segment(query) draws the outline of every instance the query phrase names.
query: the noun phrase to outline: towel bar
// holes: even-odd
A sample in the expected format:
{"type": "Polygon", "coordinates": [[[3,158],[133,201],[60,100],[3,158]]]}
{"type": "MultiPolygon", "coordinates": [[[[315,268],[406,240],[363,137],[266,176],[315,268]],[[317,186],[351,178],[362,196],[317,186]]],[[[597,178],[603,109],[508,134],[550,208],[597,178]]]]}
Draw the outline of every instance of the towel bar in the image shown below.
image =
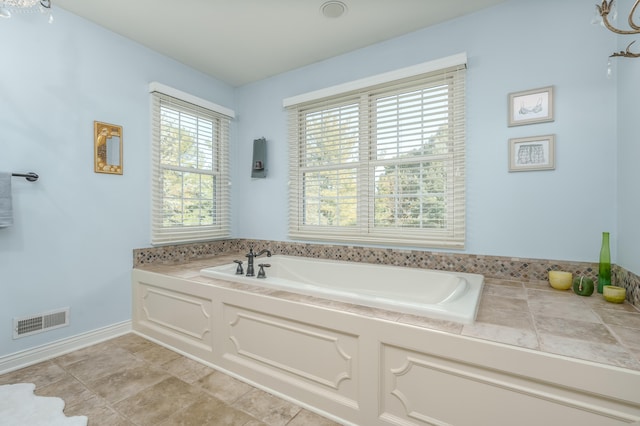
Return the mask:
{"type": "Polygon", "coordinates": [[[25,174],[21,173],[12,173],[12,176],[17,177],[23,177],[27,180],[31,182],[33,182],[37,181],[39,177],[38,174],[37,174],[33,172],[30,172],[25,174]]]}

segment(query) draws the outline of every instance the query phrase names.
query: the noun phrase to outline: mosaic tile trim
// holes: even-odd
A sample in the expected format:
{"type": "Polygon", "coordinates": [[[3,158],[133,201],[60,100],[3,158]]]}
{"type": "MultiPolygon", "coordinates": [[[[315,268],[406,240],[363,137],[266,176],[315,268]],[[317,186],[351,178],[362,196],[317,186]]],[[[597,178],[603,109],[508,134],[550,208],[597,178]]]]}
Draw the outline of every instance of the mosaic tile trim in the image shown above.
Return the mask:
{"type": "Polygon", "coordinates": [[[367,247],[314,244],[260,240],[225,240],[219,241],[150,248],[134,249],[134,266],[157,263],[167,264],[180,263],[212,256],[231,251],[247,251],[251,247],[257,249],[268,248],[273,254],[277,254],[391,265],[483,274],[488,277],[503,279],[534,280],[546,280],[548,271],[553,270],[562,270],[569,271],[577,275],[583,275],[596,278],[598,263],[576,262],[517,258],[451,253],[444,253],[415,250],[405,250],[367,247]]]}
{"type": "Polygon", "coordinates": [[[275,254],[289,255],[338,260],[423,268],[438,270],[474,273],[479,273],[491,278],[526,280],[547,280],[549,270],[560,270],[569,271],[576,275],[582,275],[597,278],[598,263],[516,258],[453,253],[445,253],[415,250],[407,250],[350,246],[327,245],[255,240],[238,240],[240,250],[247,250],[252,246],[256,248],[268,248],[275,254]]]}
{"type": "Polygon", "coordinates": [[[238,240],[222,240],[203,243],[197,243],[173,245],[164,246],[149,248],[133,249],[133,266],[136,267],[145,264],[177,264],[218,255],[226,252],[237,251],[241,249],[238,245],[238,240]]]}
{"type": "MultiPolygon", "coordinates": [[[[148,264],[178,264],[231,252],[247,252],[251,246],[258,250],[268,248],[274,254],[309,257],[323,259],[340,260],[430,269],[445,271],[481,274],[488,278],[527,281],[546,281],[549,271],[555,270],[571,272],[575,275],[582,275],[597,280],[598,272],[598,263],[534,259],[454,253],[443,253],[418,250],[405,250],[384,248],[301,243],[263,240],[224,240],[204,243],[197,243],[137,249],[133,250],[133,267],[148,264]]],[[[612,270],[612,283],[627,288],[627,300],[640,308],[640,277],[614,264],[612,270]]]]}
{"type": "Polygon", "coordinates": [[[627,290],[626,299],[635,306],[640,307],[640,276],[637,275],[615,264],[612,269],[612,273],[613,275],[612,280],[615,285],[623,287],[627,290]]]}
{"type": "MultiPolygon", "coordinates": [[[[257,250],[267,248],[274,254],[298,256],[422,268],[446,271],[477,273],[489,278],[519,280],[524,281],[547,280],[549,270],[569,271],[578,276],[583,275],[597,281],[598,263],[519,258],[453,253],[445,253],[417,250],[407,250],[354,246],[348,246],[245,239],[237,239],[159,247],[135,249],[132,254],[134,267],[144,264],[176,264],[236,251],[245,252],[251,247],[257,250]]],[[[640,277],[614,265],[612,283],[627,287],[627,300],[640,307],[640,277]]]]}

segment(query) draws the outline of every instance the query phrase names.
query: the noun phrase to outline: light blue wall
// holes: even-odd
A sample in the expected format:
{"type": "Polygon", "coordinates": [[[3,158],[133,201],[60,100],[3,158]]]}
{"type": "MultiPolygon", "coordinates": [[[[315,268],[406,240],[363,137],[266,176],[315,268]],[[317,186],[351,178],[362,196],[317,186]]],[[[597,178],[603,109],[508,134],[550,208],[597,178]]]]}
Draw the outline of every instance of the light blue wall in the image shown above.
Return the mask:
{"type": "MultiPolygon", "coordinates": [[[[640,59],[616,58],[618,93],[618,163],[617,167],[618,175],[618,252],[617,263],[621,266],[640,276],[640,127],[638,121],[640,110],[640,59]]],[[[623,50],[634,39],[638,40],[633,46],[640,44],[640,36],[626,36],[619,39],[619,50],[623,50]]],[[[640,51],[640,45],[632,50],[636,52],[640,51]]]]}
{"type": "Polygon", "coordinates": [[[597,261],[602,231],[611,231],[614,259],[616,235],[615,193],[616,179],[616,82],[605,78],[608,53],[615,49],[615,36],[600,27],[589,25],[593,9],[580,0],[559,1],[547,0],[538,1],[514,0],[493,8],[243,87],[236,92],[240,116],[234,183],[236,221],[235,234],[241,237],[281,240],[287,239],[287,147],[286,114],[282,107],[282,98],[466,51],[468,56],[467,103],[467,243],[464,253],[581,261],[597,261]],[[507,173],[508,138],[550,134],[557,135],[557,166],[555,171],[507,173]],[[508,128],[507,123],[507,93],[555,85],[556,122],[508,128]],[[250,141],[262,135],[269,141],[270,172],[267,180],[250,180],[250,141]]]}
{"type": "Polygon", "coordinates": [[[637,131],[638,65],[630,60],[618,69],[618,80],[605,79],[606,57],[616,46],[616,37],[601,28],[588,25],[593,10],[580,0],[554,1],[513,0],[494,8],[237,89],[230,87],[56,8],[54,25],[48,26],[41,15],[22,15],[0,23],[3,51],[0,57],[0,171],[35,171],[42,176],[37,184],[14,178],[15,226],[0,231],[0,356],[130,319],[130,277],[132,249],[149,245],[149,81],[158,81],[236,110],[237,119],[232,130],[233,236],[286,241],[288,164],[286,115],[282,107],[282,98],[465,51],[468,56],[468,209],[468,233],[466,253],[588,261],[597,260],[602,230],[612,231],[614,258],[618,244],[620,264],[640,274],[637,225],[639,168],[634,162],[638,157],[637,131]],[[507,142],[509,138],[547,134],[557,134],[557,169],[551,172],[507,173],[507,142]],[[556,91],[556,122],[507,128],[507,93],[554,84],[556,91]],[[124,129],[124,176],[93,173],[93,120],[121,124],[124,129]],[[71,327],[11,341],[11,318],[71,306],[71,327]],[[269,140],[269,178],[250,180],[251,140],[264,136],[269,140]]]}
{"type": "Polygon", "coordinates": [[[13,178],[14,226],[0,230],[0,356],[130,319],[131,315],[130,279],[132,249],[149,245],[150,122],[148,82],[158,81],[233,109],[234,89],[59,9],[55,9],[55,22],[50,26],[42,15],[22,15],[0,22],[0,38],[3,42],[0,57],[0,170],[16,172],[34,171],[42,177],[35,183],[13,178]],[[96,174],[93,170],[93,120],[123,125],[124,176],[96,174]],[[71,326],[16,340],[11,339],[12,318],[38,313],[70,306],[71,326]]]}

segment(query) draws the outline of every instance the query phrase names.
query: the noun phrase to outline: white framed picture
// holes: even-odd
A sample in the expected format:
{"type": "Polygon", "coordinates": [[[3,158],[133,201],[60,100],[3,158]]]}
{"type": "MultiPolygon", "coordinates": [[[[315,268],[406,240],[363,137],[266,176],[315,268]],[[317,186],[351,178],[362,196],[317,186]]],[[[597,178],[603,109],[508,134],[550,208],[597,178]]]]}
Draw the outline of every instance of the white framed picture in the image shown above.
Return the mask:
{"type": "Polygon", "coordinates": [[[526,171],[549,170],[555,169],[555,135],[545,135],[541,136],[509,139],[509,172],[526,171]]]}
{"type": "Polygon", "coordinates": [[[508,104],[509,112],[508,123],[509,127],[523,125],[554,121],[553,94],[553,86],[546,87],[508,94],[508,104]]]}

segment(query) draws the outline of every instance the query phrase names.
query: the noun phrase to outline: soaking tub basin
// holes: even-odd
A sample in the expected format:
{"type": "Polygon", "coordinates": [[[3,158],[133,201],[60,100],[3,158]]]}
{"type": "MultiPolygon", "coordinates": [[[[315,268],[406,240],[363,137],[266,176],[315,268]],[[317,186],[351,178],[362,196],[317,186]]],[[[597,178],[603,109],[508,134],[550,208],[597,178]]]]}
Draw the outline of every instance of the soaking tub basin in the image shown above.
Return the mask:
{"type": "Polygon", "coordinates": [[[474,321],[484,280],[482,275],[393,266],[278,255],[267,258],[255,259],[255,272],[257,276],[260,263],[271,264],[265,270],[267,278],[248,277],[244,275],[236,275],[237,264],[233,263],[203,269],[199,272],[204,276],[285,291],[388,310],[446,320],[469,323],[474,321]]]}

